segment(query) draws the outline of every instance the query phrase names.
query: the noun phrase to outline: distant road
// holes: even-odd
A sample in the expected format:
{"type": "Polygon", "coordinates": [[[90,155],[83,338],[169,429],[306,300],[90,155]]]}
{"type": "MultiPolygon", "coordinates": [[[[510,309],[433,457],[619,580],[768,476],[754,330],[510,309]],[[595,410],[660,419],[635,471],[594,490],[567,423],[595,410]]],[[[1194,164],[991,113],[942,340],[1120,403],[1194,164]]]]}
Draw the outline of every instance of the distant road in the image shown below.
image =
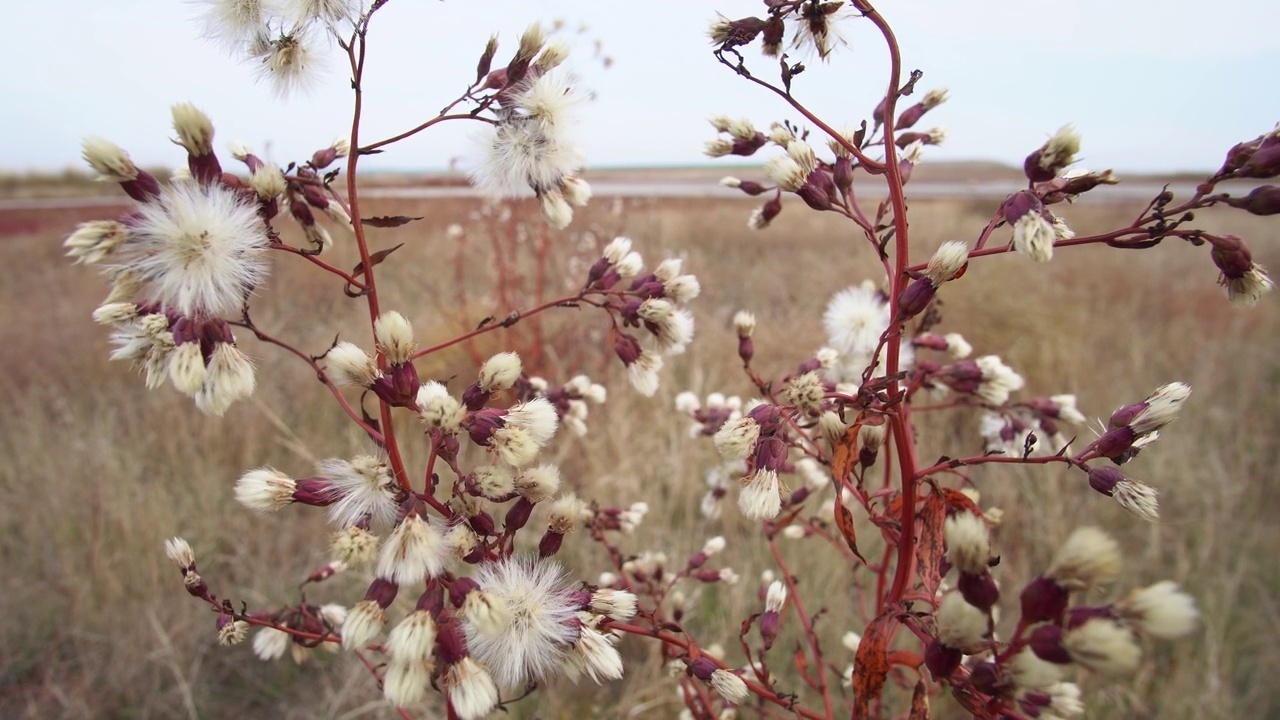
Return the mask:
{"type": "MultiPolygon", "coordinates": [[[[712,198],[758,200],[735,190],[712,183],[697,183],[685,181],[659,182],[621,182],[599,181],[591,184],[594,197],[712,198]]],[[[908,184],[908,197],[919,199],[942,199],[1001,198],[1021,188],[1010,183],[1002,182],[963,183],[922,181],[908,184]]],[[[116,207],[129,205],[128,199],[121,195],[104,196],[55,198],[0,199],[0,211],[116,207]]],[[[479,198],[478,192],[467,186],[400,187],[375,187],[362,190],[361,197],[375,199],[479,198]]],[[[1100,200],[1140,201],[1152,198],[1162,190],[1163,184],[1146,181],[1136,181],[1098,189],[1084,198],[1100,200]]],[[[859,198],[881,198],[885,196],[883,185],[868,183],[859,188],[859,198]]],[[[1194,193],[1195,183],[1177,182],[1168,186],[1178,197],[1186,197],[1194,193]]]]}

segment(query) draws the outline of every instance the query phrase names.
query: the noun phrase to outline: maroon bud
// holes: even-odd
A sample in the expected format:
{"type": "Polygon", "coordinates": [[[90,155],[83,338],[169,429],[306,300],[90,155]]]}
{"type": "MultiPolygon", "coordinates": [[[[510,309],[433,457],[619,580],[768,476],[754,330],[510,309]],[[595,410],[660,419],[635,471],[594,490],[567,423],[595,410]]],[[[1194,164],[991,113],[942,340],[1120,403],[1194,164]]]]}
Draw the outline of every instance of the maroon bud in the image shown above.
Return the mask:
{"type": "Polygon", "coordinates": [[[303,202],[292,201],[289,204],[291,215],[300,223],[304,225],[315,225],[315,218],[309,206],[303,202]]]}
{"type": "Polygon", "coordinates": [[[767,201],[761,208],[760,220],[763,226],[772,221],[782,210],[782,205],[780,193],[767,201]]]}
{"type": "Polygon", "coordinates": [[[1006,199],[1001,208],[1004,218],[1008,223],[1012,224],[1029,212],[1043,212],[1043,205],[1034,193],[1025,190],[1011,195],[1006,199]]]}
{"type": "Polygon", "coordinates": [[[1253,266],[1251,252],[1241,239],[1232,235],[1206,236],[1212,246],[1211,257],[1215,264],[1227,279],[1237,279],[1245,275],[1253,266]]]}
{"type": "Polygon", "coordinates": [[[705,682],[709,682],[714,672],[719,669],[715,662],[709,658],[705,657],[702,657],[689,663],[687,671],[695,677],[705,682]]]}
{"type": "Polygon", "coordinates": [[[1069,630],[1077,628],[1089,621],[1095,619],[1103,619],[1112,617],[1112,610],[1110,606],[1091,606],[1073,608],[1068,612],[1066,618],[1065,629],[1069,630]]]}
{"type": "Polygon", "coordinates": [[[378,577],[371,583],[366,592],[364,599],[375,601],[380,607],[384,609],[390,606],[398,593],[399,587],[395,582],[384,578],[378,577]]]}
{"type": "Polygon", "coordinates": [[[771,15],[764,25],[761,41],[763,53],[768,56],[775,57],[780,53],[785,35],[785,23],[780,15],[771,15]]]}
{"type": "Polygon", "coordinates": [[[1267,185],[1254,188],[1245,198],[1226,198],[1225,201],[1229,206],[1240,209],[1244,209],[1251,214],[1262,216],[1280,214],[1280,187],[1267,185]]]}
{"type": "Polygon", "coordinates": [[[504,523],[504,531],[507,535],[511,535],[526,525],[528,521],[534,505],[524,497],[520,497],[507,512],[504,523]]]}
{"type": "Polygon", "coordinates": [[[757,182],[748,180],[744,180],[739,182],[737,189],[751,196],[756,196],[761,194],[769,189],[768,187],[757,182]]]}
{"type": "Polygon", "coordinates": [[[1057,174],[1050,169],[1043,168],[1041,164],[1042,148],[1034,151],[1025,158],[1024,163],[1024,173],[1029,180],[1034,183],[1040,183],[1053,181],[1057,174]]]}
{"type": "Polygon", "coordinates": [[[1240,177],[1257,178],[1270,178],[1280,175],[1280,143],[1268,145],[1265,144],[1252,154],[1236,174],[1240,177]]]}
{"type": "Polygon", "coordinates": [[[1114,412],[1110,417],[1108,423],[1108,428],[1113,428],[1124,427],[1132,424],[1148,407],[1145,401],[1121,407],[1114,412]]]}
{"type": "Polygon", "coordinates": [[[1115,488],[1120,482],[1126,480],[1125,475],[1114,468],[1108,467],[1098,467],[1089,469],[1088,478],[1090,486],[1096,491],[1107,496],[1113,496],[1115,488]]]}
{"type": "Polygon", "coordinates": [[[313,155],[311,159],[311,164],[314,168],[323,169],[329,166],[337,157],[337,150],[332,147],[328,147],[321,150],[317,150],[313,155]]]}
{"type": "Polygon", "coordinates": [[[926,277],[921,277],[908,286],[899,296],[896,318],[896,322],[902,322],[913,317],[925,309],[932,300],[937,290],[930,279],[926,277]]]}
{"type": "Polygon", "coordinates": [[[639,343],[633,336],[624,333],[619,335],[615,341],[614,348],[615,353],[624,364],[628,366],[636,362],[642,353],[642,349],[639,343]]]}
{"type": "Polygon", "coordinates": [[[692,555],[689,559],[687,567],[691,570],[699,568],[704,565],[709,556],[705,551],[698,551],[692,555]]]}
{"type": "Polygon", "coordinates": [[[1028,625],[1047,621],[1060,621],[1067,608],[1069,593],[1052,579],[1042,576],[1028,584],[1024,589],[1020,597],[1022,621],[1028,625]]]}
{"type": "Polygon", "coordinates": [[[465,389],[462,396],[463,403],[468,410],[475,411],[484,407],[488,402],[491,397],[490,393],[481,389],[478,381],[465,389]]]}
{"type": "Polygon", "coordinates": [[[415,604],[415,610],[420,610],[428,612],[434,618],[438,618],[444,609],[444,592],[438,580],[432,579],[428,584],[426,589],[419,597],[415,604]]]}
{"type": "Polygon", "coordinates": [[[989,571],[976,575],[961,572],[958,583],[958,589],[967,603],[985,612],[990,610],[999,599],[999,590],[989,571]]]}
{"type": "Polygon", "coordinates": [[[925,663],[935,680],[941,680],[950,677],[959,667],[963,658],[963,654],[960,650],[943,645],[940,641],[935,639],[930,642],[925,651],[925,663]]]}
{"type": "Polygon", "coordinates": [[[883,97],[876,107],[873,112],[873,122],[877,127],[883,124],[883,121],[888,100],[887,95],[884,99],[883,97]]]}
{"type": "Polygon", "coordinates": [[[339,566],[335,567],[334,563],[330,563],[308,575],[306,579],[307,583],[316,583],[326,580],[336,574],[339,566]]]}
{"type": "Polygon", "coordinates": [[[932,333],[922,333],[912,338],[912,344],[916,347],[940,351],[944,351],[948,349],[949,345],[948,341],[942,336],[932,333]]]}
{"type": "Polygon", "coordinates": [[[764,650],[770,650],[778,634],[780,627],[780,614],[776,611],[767,611],[760,617],[759,630],[764,643],[764,650]]]}
{"type": "Polygon", "coordinates": [[[807,486],[803,486],[792,492],[788,502],[789,505],[796,506],[802,504],[813,491],[807,486]]]}
{"type": "Polygon", "coordinates": [[[713,583],[721,581],[721,572],[713,568],[702,568],[691,574],[692,577],[704,583],[713,583]]]}
{"type": "Polygon", "coordinates": [[[465,577],[453,581],[448,588],[450,603],[456,608],[461,607],[465,601],[466,596],[471,592],[480,588],[478,584],[473,578],[465,577]]]}
{"type": "Polygon", "coordinates": [[[493,534],[495,530],[495,524],[491,516],[488,512],[482,511],[476,515],[468,518],[467,522],[476,533],[482,537],[489,536],[493,534]]]}
{"type": "Polygon", "coordinates": [[[207,185],[221,180],[223,174],[220,164],[213,152],[206,155],[188,155],[188,167],[193,178],[203,185],[207,185]]]}
{"type": "Polygon", "coordinates": [[[811,208],[820,211],[830,210],[832,203],[832,192],[835,186],[824,170],[815,170],[810,174],[805,183],[795,193],[811,208]]]}
{"type": "Polygon", "coordinates": [[[315,185],[307,184],[302,187],[302,194],[307,203],[316,208],[322,210],[326,209],[330,203],[329,199],[325,196],[322,189],[315,185]]]}
{"type": "Polygon", "coordinates": [[[143,204],[160,195],[160,186],[155,177],[143,170],[138,169],[136,178],[131,180],[120,183],[122,190],[133,199],[143,204]]]}
{"type": "Polygon", "coordinates": [[[908,145],[914,142],[921,142],[928,145],[931,138],[930,133],[914,132],[907,132],[905,133],[899,133],[895,141],[895,145],[899,148],[904,148],[908,145]]]}
{"type": "Polygon", "coordinates": [[[291,496],[293,501],[311,506],[320,507],[331,505],[343,496],[330,480],[323,478],[306,478],[297,481],[295,490],[291,496]]]}
{"type": "Polygon", "coordinates": [[[1094,442],[1094,447],[1099,456],[1115,459],[1124,455],[1131,449],[1136,438],[1134,431],[1129,426],[1122,426],[1107,431],[1094,442]]]}
{"type": "Polygon", "coordinates": [[[466,415],[462,424],[473,441],[480,446],[489,446],[494,432],[505,425],[504,417],[507,411],[499,408],[484,408],[466,415]]]}
{"type": "Polygon", "coordinates": [[[753,339],[749,336],[740,336],[738,342],[738,355],[744,362],[749,364],[753,356],[754,352],[753,339]]]}
{"type": "Polygon", "coordinates": [[[903,111],[899,116],[895,125],[896,129],[906,129],[915,125],[923,116],[927,110],[922,103],[918,103],[903,111]]]}
{"type": "Polygon", "coordinates": [[[756,17],[747,17],[741,19],[725,22],[716,23],[712,28],[711,34],[713,42],[719,44],[721,48],[733,48],[750,43],[766,28],[767,22],[756,17]]]}
{"type": "Polygon", "coordinates": [[[544,534],[539,543],[539,554],[540,558],[545,558],[553,556],[558,552],[562,544],[564,536],[563,534],[548,529],[544,534]]]}
{"type": "Polygon", "coordinates": [[[835,185],[841,193],[847,193],[853,184],[853,168],[852,159],[848,157],[838,157],[835,163],[833,173],[833,181],[835,185]]]}
{"type": "Polygon", "coordinates": [[[1061,627],[1051,624],[1038,626],[1031,634],[1029,645],[1037,657],[1048,662],[1059,664],[1067,664],[1071,662],[1071,656],[1062,645],[1063,631],[1061,627]]]}
{"type": "Polygon", "coordinates": [[[974,688],[986,694],[994,694],[1000,683],[1000,675],[998,667],[995,663],[988,661],[975,664],[970,671],[969,682],[974,688]]]}
{"type": "Polygon", "coordinates": [[[878,456],[878,448],[871,448],[864,446],[860,448],[859,455],[859,463],[864,469],[874,465],[878,456]]]}
{"type": "Polygon", "coordinates": [[[757,132],[754,137],[747,139],[741,139],[735,138],[732,144],[732,148],[729,154],[741,156],[751,156],[766,144],[768,140],[764,133],[757,132]]]}
{"type": "Polygon", "coordinates": [[[437,637],[435,650],[438,658],[446,665],[452,665],[462,661],[469,654],[466,640],[461,624],[456,617],[440,618],[437,625],[437,637]]]}
{"type": "MultiPolygon", "coordinates": [[[[587,282],[588,287],[596,286],[596,284],[602,280],[607,272],[613,268],[613,264],[606,258],[602,257],[593,264],[588,273],[587,282]]],[[[599,286],[603,289],[608,289],[609,286],[599,286]]]]}

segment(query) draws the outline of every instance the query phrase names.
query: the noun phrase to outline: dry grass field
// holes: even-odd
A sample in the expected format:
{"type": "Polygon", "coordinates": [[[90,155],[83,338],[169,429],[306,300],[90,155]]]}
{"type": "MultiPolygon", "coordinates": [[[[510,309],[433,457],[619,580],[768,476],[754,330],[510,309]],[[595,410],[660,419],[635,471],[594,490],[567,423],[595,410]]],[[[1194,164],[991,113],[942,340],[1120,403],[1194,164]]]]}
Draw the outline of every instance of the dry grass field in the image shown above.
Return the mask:
{"type": "MultiPolygon", "coordinates": [[[[354,659],[321,653],[304,664],[258,662],[248,646],[218,648],[209,612],[186,595],[161,543],[176,533],[190,539],[213,591],[261,607],[292,600],[299,580],[326,561],[328,536],[322,513],[300,507],[264,518],[235,503],[231,485],[243,470],[265,464],[305,474],[312,460],[369,449],[302,364],[245,336],[239,341],[259,365],[259,391],[220,420],[203,416],[171,387],[149,393],[128,366],[108,362],[107,334],[88,317],[106,290],[96,273],[63,260],[59,242],[78,222],[110,214],[89,210],[0,213],[0,454],[0,604],[0,718],[389,718],[393,713],[354,659]]],[[[1055,546],[1078,524],[1101,524],[1117,534],[1128,558],[1125,588],[1171,576],[1198,598],[1205,622],[1191,640],[1151,648],[1140,674],[1125,686],[1085,683],[1090,718],[1258,718],[1279,716],[1280,622],[1280,494],[1275,491],[1280,448],[1280,298],[1268,295],[1256,309],[1233,309],[1222,295],[1206,249],[1169,244],[1143,253],[1095,248],[1064,253],[1043,267],[1017,256],[982,261],[940,293],[945,331],[961,331],[979,354],[998,353],[1029,382],[1022,395],[1076,392],[1087,417],[1103,417],[1166,381],[1183,380],[1196,389],[1181,420],[1125,470],[1162,489],[1163,522],[1143,525],[1074,476],[1057,469],[985,468],[976,474],[983,505],[1002,507],[1006,520],[993,537],[1002,585],[1015,589],[1042,569],[1055,546]]],[[[628,391],[618,363],[605,362],[604,317],[569,309],[547,317],[536,373],[562,380],[583,371],[609,386],[609,403],[594,408],[586,438],[558,438],[553,450],[574,490],[607,505],[645,500],[653,510],[623,549],[663,549],[676,565],[714,534],[730,539],[723,561],[744,577],[738,586],[690,588],[690,628],[733,649],[739,621],[756,607],[757,576],[771,564],[767,550],[735,511],[713,523],[698,514],[704,471],[715,459],[709,442],[690,440],[672,401],[678,391],[750,393],[737,363],[730,317],[739,308],[757,313],[757,367],[780,376],[823,344],[820,314],[830,294],[877,271],[870,252],[838,222],[791,203],[769,231],[746,229],[751,204],[739,201],[598,199],[566,232],[552,237],[555,274],[581,249],[626,233],[650,263],[679,252],[704,286],[695,304],[700,334],[689,351],[668,364],[658,396],[648,400],[628,391]]],[[[423,344],[473,325],[490,312],[495,292],[482,278],[495,259],[471,200],[376,202],[367,213],[425,216],[403,228],[373,231],[376,248],[406,243],[382,269],[389,307],[410,316],[423,344]],[[459,281],[445,227],[454,222],[469,226],[468,274],[459,281]]],[[[311,352],[322,353],[337,331],[368,346],[364,307],[311,267],[283,255],[256,303],[256,322],[311,352]]],[[[622,643],[627,679],[602,687],[563,683],[512,706],[512,717],[676,718],[680,706],[653,646],[631,637],[622,643]]],[[[849,663],[837,640],[856,615],[859,577],[839,571],[839,556],[808,539],[783,545],[811,608],[824,607],[831,665],[849,663]]],[[[998,200],[915,203],[911,227],[922,258],[943,240],[974,238],[998,200]]],[[[921,457],[980,449],[976,413],[921,417],[921,457]]],[[[1280,226],[1240,213],[1205,214],[1204,224],[1249,239],[1261,264],[1280,269],[1280,226]]],[[[1132,206],[1092,202],[1065,210],[1078,233],[1108,229],[1137,212],[1132,206]]],[[[470,349],[458,346],[419,368],[425,377],[471,379],[470,349]]],[[[603,552],[576,535],[561,555],[586,579],[605,569],[603,552]]],[[[311,601],[354,603],[367,581],[353,573],[309,590],[311,601]]],[[[520,325],[470,348],[482,356],[511,342],[527,348],[532,329],[520,325]]],[[[333,263],[350,268],[354,252],[340,241],[333,263]]],[[[773,652],[784,666],[793,640],[785,634],[773,652]]],[[[955,706],[939,699],[935,716],[954,717],[955,706]]],[[[516,204],[516,219],[535,212],[531,204],[516,204]]]]}

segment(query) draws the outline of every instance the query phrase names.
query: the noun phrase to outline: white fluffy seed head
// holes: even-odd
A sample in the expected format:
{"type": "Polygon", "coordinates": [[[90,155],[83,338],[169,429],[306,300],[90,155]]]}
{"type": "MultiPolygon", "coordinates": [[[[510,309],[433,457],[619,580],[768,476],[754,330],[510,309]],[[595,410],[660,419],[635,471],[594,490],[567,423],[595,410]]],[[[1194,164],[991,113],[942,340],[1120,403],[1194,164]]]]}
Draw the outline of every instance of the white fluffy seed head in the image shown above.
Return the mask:
{"type": "Polygon", "coordinates": [[[722,458],[729,460],[738,460],[746,458],[753,449],[760,435],[760,426],[755,420],[748,416],[744,416],[736,420],[725,423],[716,433],[714,437],[714,443],[722,458]]]}
{"type": "Polygon", "coordinates": [[[990,550],[989,533],[985,522],[982,517],[969,512],[960,512],[944,520],[944,532],[948,559],[962,574],[979,575],[987,571],[990,550]]]}
{"type": "Polygon", "coordinates": [[[773,519],[781,509],[781,484],[776,471],[760,469],[750,476],[742,479],[743,485],[739,495],[739,507],[746,518],[754,520],[773,519]]]}
{"type": "Polygon", "coordinates": [[[491,393],[511,388],[519,378],[522,371],[522,365],[518,354],[514,352],[503,352],[490,357],[481,367],[479,373],[479,384],[482,390],[491,393]]]}
{"type": "Polygon", "coordinates": [[[1196,628],[1199,616],[1194,599],[1189,595],[1181,591],[1175,582],[1166,580],[1135,591],[1115,606],[1116,614],[1128,621],[1144,634],[1161,639],[1175,639],[1189,634],[1196,628]]]}
{"type": "Polygon", "coordinates": [[[717,669],[711,673],[710,685],[726,700],[736,704],[744,703],[749,696],[749,689],[740,676],[726,669],[717,669]]]}
{"type": "Polygon", "coordinates": [[[292,496],[296,488],[296,481],[288,475],[269,467],[262,467],[244,473],[237,481],[235,487],[235,499],[247,507],[261,513],[274,512],[292,502],[292,496]]]}
{"type": "Polygon", "coordinates": [[[415,585],[442,573],[451,557],[451,552],[441,532],[429,521],[413,513],[406,517],[389,536],[380,551],[377,566],[377,576],[391,580],[402,586],[415,585]]]}
{"type": "Polygon", "coordinates": [[[139,171],[127,153],[117,145],[100,137],[92,136],[84,139],[82,146],[82,157],[102,178],[117,182],[127,182],[138,178],[139,171]]]}
{"type": "Polygon", "coordinates": [[[79,225],[74,233],[64,241],[63,246],[67,251],[66,256],[73,258],[76,263],[93,264],[108,256],[128,238],[128,228],[121,223],[113,221],[92,221],[79,225]]]}
{"type": "Polygon", "coordinates": [[[1137,669],[1141,659],[1141,651],[1132,632],[1121,624],[1107,618],[1094,618],[1065,633],[1061,643],[1073,661],[1103,675],[1118,676],[1129,675],[1137,669]]]}
{"type": "Polygon", "coordinates": [[[459,400],[453,397],[445,386],[437,381],[428,381],[420,385],[416,398],[420,418],[427,426],[440,429],[450,434],[457,433],[465,416],[465,409],[459,400]]]}
{"type": "Polygon", "coordinates": [[[955,278],[968,263],[968,244],[962,241],[949,241],[942,244],[930,259],[925,272],[936,287],[955,278]]]}
{"type": "Polygon", "coordinates": [[[337,384],[366,388],[371,386],[380,374],[372,358],[360,347],[348,341],[342,341],[333,346],[326,355],[326,369],[337,384]]]}
{"type": "Polygon", "coordinates": [[[133,273],[145,296],[190,317],[238,316],[249,295],[266,277],[269,269],[266,252],[269,241],[256,207],[234,191],[217,184],[205,185],[182,183],[162,190],[158,198],[138,207],[131,222],[130,241],[118,248],[119,268],[133,273]]]}
{"type": "Polygon", "coordinates": [[[974,654],[984,649],[988,643],[986,639],[988,623],[988,618],[982,611],[966,602],[961,593],[953,592],[945,596],[936,613],[938,640],[945,646],[959,650],[965,654],[974,654]]]}
{"type": "Polygon", "coordinates": [[[1107,584],[1119,574],[1122,562],[1119,547],[1114,539],[1097,527],[1085,526],[1072,533],[1059,549],[1045,575],[1067,590],[1081,591],[1107,584]]]}
{"type": "Polygon", "coordinates": [[[381,632],[387,621],[385,611],[375,600],[366,599],[356,604],[347,615],[343,625],[343,637],[342,644],[345,649],[352,650],[359,650],[364,648],[381,632]]]}
{"type": "Polygon", "coordinates": [[[191,103],[176,103],[171,109],[174,130],[178,135],[178,141],[191,156],[206,156],[213,152],[212,144],[214,133],[213,125],[208,115],[191,103]]]}
{"type": "Polygon", "coordinates": [[[412,325],[403,315],[395,311],[388,311],[381,314],[375,322],[375,333],[378,344],[389,363],[396,365],[401,365],[410,362],[416,347],[412,325]]]}

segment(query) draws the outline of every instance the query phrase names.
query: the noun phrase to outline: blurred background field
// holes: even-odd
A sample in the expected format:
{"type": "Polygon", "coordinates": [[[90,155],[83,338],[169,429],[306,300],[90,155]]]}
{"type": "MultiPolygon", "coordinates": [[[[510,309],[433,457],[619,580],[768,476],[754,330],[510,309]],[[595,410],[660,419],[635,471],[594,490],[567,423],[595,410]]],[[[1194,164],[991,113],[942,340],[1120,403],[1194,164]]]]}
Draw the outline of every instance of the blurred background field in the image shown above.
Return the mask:
{"type": "MultiPolygon", "coordinates": [[[[68,265],[59,244],[78,222],[113,216],[111,208],[9,209],[0,213],[0,394],[1,492],[0,718],[381,718],[394,716],[358,661],[321,652],[304,664],[258,662],[248,646],[219,648],[208,611],[186,595],[161,543],[175,533],[190,540],[213,591],[257,608],[294,600],[298,581],[327,560],[328,532],[321,513],[304,507],[257,517],[234,502],[231,485],[243,470],[267,464],[304,476],[315,459],[370,450],[302,364],[242,333],[239,342],[259,365],[259,391],[221,419],[207,418],[168,386],[150,393],[127,365],[108,362],[107,333],[88,318],[107,288],[92,269],[68,265]]],[[[1086,690],[1090,718],[1258,718],[1279,716],[1280,560],[1280,495],[1273,490],[1280,453],[1280,302],[1273,294],[1252,309],[1233,308],[1222,295],[1207,250],[1169,242],[1143,253],[1097,248],[1062,253],[1046,266],[1013,256],[984,259],[941,293],[944,331],[962,332],[979,354],[998,354],[1028,379],[1020,397],[1075,392],[1086,417],[1101,417],[1172,379],[1196,389],[1181,420],[1125,470],[1161,489],[1163,522],[1144,525],[1061,470],[990,468],[975,474],[982,506],[1003,508],[1005,521],[994,536],[1002,585],[1014,589],[1041,570],[1058,542],[1080,524],[1102,524],[1119,537],[1129,562],[1121,591],[1168,576],[1182,583],[1201,603],[1204,625],[1189,641],[1152,647],[1135,682],[1086,690]]],[[[730,539],[721,562],[743,576],[739,585],[688,587],[689,625],[704,643],[720,641],[740,664],[736,626],[757,607],[758,574],[772,565],[766,548],[730,505],[720,521],[699,514],[704,472],[716,461],[709,441],[690,439],[672,400],[682,390],[748,395],[751,387],[739,370],[730,318],[740,308],[757,313],[757,369],[780,377],[822,345],[821,312],[831,293],[864,279],[879,279],[873,254],[841,223],[792,203],[766,232],[746,229],[752,203],[733,198],[598,198],[566,232],[546,235],[531,202],[490,209],[469,198],[373,201],[365,214],[423,216],[406,227],[371,231],[376,249],[406,243],[381,270],[386,307],[406,313],[425,346],[535,300],[530,286],[493,287],[486,277],[495,267],[525,278],[536,273],[530,249],[546,242],[547,285],[573,291],[603,244],[619,233],[632,237],[649,265],[675,254],[702,280],[697,337],[688,353],[670,360],[656,398],[631,393],[605,341],[607,320],[586,310],[562,310],[434,356],[419,368],[423,376],[469,383],[478,358],[507,347],[536,348],[525,369],[556,381],[583,371],[610,388],[609,402],[593,409],[586,438],[559,437],[552,450],[573,490],[604,505],[650,504],[645,524],[620,542],[624,551],[663,550],[677,568],[713,534],[730,539]],[[452,222],[465,226],[464,241],[446,235],[452,222]]],[[[339,285],[295,257],[282,257],[254,305],[258,325],[318,355],[337,333],[368,347],[364,303],[343,298],[339,285]]],[[[676,717],[681,707],[653,646],[629,637],[620,645],[628,666],[625,680],[601,687],[563,683],[511,706],[511,717],[676,717]]],[[[782,542],[810,611],[823,606],[829,664],[839,674],[852,658],[837,642],[859,610],[859,587],[829,581],[841,556],[810,539],[782,542]]],[[[912,202],[912,238],[922,259],[943,240],[976,238],[999,200],[959,199],[912,202]]],[[[975,412],[921,417],[921,457],[980,449],[975,412]]],[[[1205,227],[1245,237],[1263,265],[1280,268],[1280,228],[1257,217],[1223,212],[1202,215],[1205,227]]],[[[1079,235],[1127,224],[1142,206],[1092,201],[1062,211],[1079,235]]],[[[604,554],[581,535],[569,538],[561,557],[585,580],[606,569],[604,554]]],[[[311,601],[353,604],[367,581],[355,571],[308,590],[311,601]]],[[[339,237],[331,263],[354,266],[354,249],[339,237]]],[[[785,634],[770,656],[786,666],[794,638],[785,634]]],[[[936,716],[955,716],[955,706],[939,698],[936,716]]],[[[404,437],[413,438],[413,418],[404,416],[404,437]]],[[[795,677],[779,681],[805,697],[795,677]]]]}

